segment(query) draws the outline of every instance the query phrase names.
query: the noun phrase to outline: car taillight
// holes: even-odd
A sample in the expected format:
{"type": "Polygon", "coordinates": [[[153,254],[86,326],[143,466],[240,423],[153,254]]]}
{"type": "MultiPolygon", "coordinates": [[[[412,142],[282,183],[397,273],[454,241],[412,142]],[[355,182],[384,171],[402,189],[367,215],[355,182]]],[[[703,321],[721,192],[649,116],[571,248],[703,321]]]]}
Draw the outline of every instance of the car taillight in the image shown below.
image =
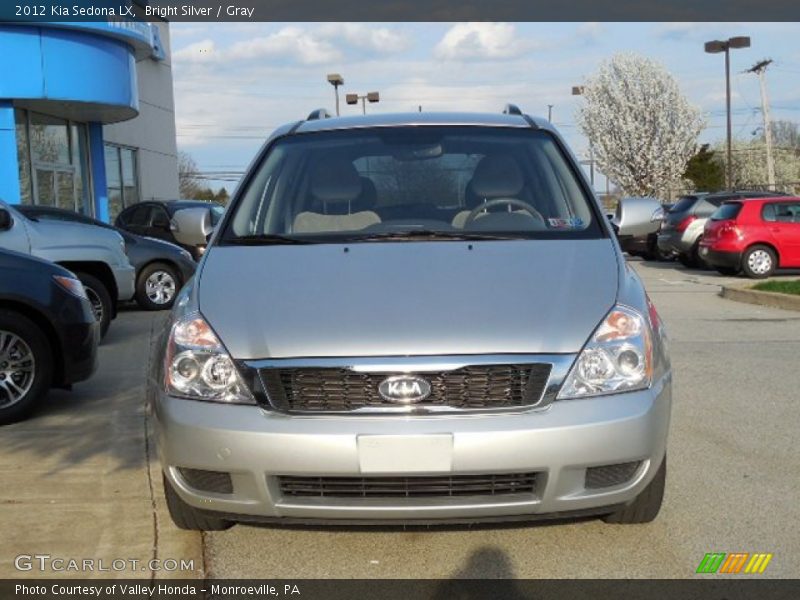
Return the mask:
{"type": "Polygon", "coordinates": [[[740,232],[736,226],[734,221],[727,221],[719,225],[718,231],[718,237],[735,238],[740,238],[740,232]]]}
{"type": "Polygon", "coordinates": [[[685,231],[691,223],[695,221],[698,218],[694,215],[690,215],[681,220],[676,227],[676,231],[681,232],[685,231]]]}

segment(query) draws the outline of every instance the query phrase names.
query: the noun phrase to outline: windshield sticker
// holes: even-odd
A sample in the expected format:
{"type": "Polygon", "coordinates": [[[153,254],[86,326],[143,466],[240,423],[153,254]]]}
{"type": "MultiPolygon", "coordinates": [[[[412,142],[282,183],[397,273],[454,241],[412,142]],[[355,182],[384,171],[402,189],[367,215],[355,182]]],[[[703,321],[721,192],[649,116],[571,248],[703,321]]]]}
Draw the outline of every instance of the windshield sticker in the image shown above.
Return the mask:
{"type": "Polygon", "coordinates": [[[582,229],[584,226],[584,221],[578,217],[565,218],[549,218],[548,221],[550,227],[556,229],[582,229]]]}

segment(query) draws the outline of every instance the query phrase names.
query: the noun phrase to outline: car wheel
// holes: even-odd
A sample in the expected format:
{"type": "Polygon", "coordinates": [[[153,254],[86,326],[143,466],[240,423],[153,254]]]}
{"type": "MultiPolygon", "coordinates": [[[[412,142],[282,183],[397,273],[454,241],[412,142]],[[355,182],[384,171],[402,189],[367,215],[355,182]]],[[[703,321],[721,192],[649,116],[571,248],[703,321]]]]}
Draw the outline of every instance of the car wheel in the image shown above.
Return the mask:
{"type": "Polygon", "coordinates": [[[719,267],[715,267],[718,272],[723,275],[728,276],[737,276],[740,271],[740,269],[733,267],[723,267],[717,266],[719,267]]]}
{"type": "Polygon", "coordinates": [[[108,330],[112,319],[113,309],[113,303],[110,295],[106,287],[100,280],[93,276],[85,273],[77,272],[76,275],[83,284],[92,307],[95,318],[100,324],[100,333],[101,339],[105,336],[108,330]]]}
{"type": "Polygon", "coordinates": [[[33,321],[14,311],[0,310],[0,425],[17,421],[27,417],[48,390],[52,379],[52,357],[50,345],[44,333],[33,321]]]}
{"type": "Polygon", "coordinates": [[[761,245],[755,245],[748,249],[744,254],[742,260],[742,270],[749,278],[760,279],[768,277],[773,274],[777,266],[777,257],[775,253],[771,248],[761,245]]]}
{"type": "Polygon", "coordinates": [[[166,503],[171,518],[173,522],[178,528],[186,530],[203,531],[219,531],[229,529],[234,523],[230,521],[212,516],[185,503],[179,496],[165,476],[162,472],[166,503]]]}
{"type": "Polygon", "coordinates": [[[145,267],[140,273],[137,279],[136,300],[140,307],[146,310],[163,310],[171,308],[180,287],[180,278],[175,268],[164,263],[154,263],[145,267]]]}
{"type": "Polygon", "coordinates": [[[606,523],[623,524],[638,524],[652,522],[659,513],[663,500],[665,485],[667,465],[667,459],[666,454],[654,478],[632,503],[602,518],[606,523]]]}

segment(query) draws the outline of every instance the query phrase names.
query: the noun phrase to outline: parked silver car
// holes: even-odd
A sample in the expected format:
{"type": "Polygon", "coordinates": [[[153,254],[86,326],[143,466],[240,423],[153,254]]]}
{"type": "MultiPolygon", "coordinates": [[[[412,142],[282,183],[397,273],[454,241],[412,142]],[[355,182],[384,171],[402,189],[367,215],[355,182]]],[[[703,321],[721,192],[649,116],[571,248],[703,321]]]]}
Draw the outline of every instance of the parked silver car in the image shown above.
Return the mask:
{"type": "Polygon", "coordinates": [[[398,523],[515,520],[598,514],[613,523],[640,523],[654,519],[662,502],[671,401],[671,372],[663,326],[636,273],[627,267],[615,237],[577,163],[552,125],[509,108],[502,114],[414,114],[332,118],[320,113],[277,130],[267,141],[237,191],[190,284],[180,293],[154,363],[148,390],[155,414],[168,505],[175,524],[184,529],[222,529],[237,521],[398,523]]]}
{"type": "Polygon", "coordinates": [[[100,324],[101,337],[105,335],[112,319],[116,317],[118,302],[132,299],[135,292],[135,271],[126,254],[124,241],[120,234],[114,231],[76,222],[41,220],[26,216],[20,211],[0,200],[0,247],[54,262],[74,273],[84,286],[96,318],[100,324]]]}

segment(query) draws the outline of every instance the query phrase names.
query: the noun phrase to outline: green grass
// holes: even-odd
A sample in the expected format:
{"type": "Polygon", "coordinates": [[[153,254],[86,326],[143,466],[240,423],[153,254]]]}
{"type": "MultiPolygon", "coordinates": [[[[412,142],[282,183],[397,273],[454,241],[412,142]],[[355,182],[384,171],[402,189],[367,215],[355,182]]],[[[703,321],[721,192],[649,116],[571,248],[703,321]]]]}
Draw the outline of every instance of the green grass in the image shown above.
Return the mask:
{"type": "Polygon", "coordinates": [[[773,281],[762,282],[753,286],[753,289],[757,290],[782,293],[787,294],[800,295],[800,280],[788,281],[781,281],[771,280],[773,281]]]}

